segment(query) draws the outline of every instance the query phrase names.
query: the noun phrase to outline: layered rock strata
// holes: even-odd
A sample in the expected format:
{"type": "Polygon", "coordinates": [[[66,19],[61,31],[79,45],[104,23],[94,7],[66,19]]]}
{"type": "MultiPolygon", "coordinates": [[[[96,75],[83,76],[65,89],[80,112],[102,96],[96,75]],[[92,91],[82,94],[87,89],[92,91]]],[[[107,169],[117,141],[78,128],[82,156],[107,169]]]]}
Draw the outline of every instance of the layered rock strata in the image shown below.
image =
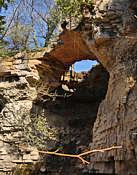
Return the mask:
{"type": "MultiPolygon", "coordinates": [[[[96,148],[102,148],[117,145],[122,146],[122,149],[103,153],[98,153],[91,157],[91,164],[88,169],[96,168],[100,173],[114,173],[122,175],[127,174],[131,174],[135,175],[137,171],[137,165],[136,157],[137,153],[136,142],[137,129],[136,122],[137,118],[136,109],[137,105],[136,104],[137,91],[136,86],[137,63],[136,59],[137,55],[137,33],[136,0],[99,0],[93,1],[94,9],[94,14],[84,18],[82,22],[75,30],[71,31],[66,30],[61,34],[57,43],[52,48],[47,48],[44,55],[36,58],[40,59],[34,59],[32,64],[26,58],[19,59],[13,58],[13,60],[6,63],[5,68],[2,60],[0,96],[2,100],[0,104],[1,118],[3,117],[2,124],[2,132],[4,130],[8,132],[12,129],[7,123],[8,119],[10,120],[15,119],[14,114],[20,113],[19,117],[25,115],[25,122],[27,123],[29,119],[27,117],[32,107],[32,103],[37,95],[40,100],[44,92],[46,92],[51,86],[53,91],[61,83],[59,79],[62,74],[68,69],[68,66],[78,60],[87,59],[98,60],[106,68],[110,75],[109,83],[106,98],[100,105],[96,121],[94,125],[93,134],[93,141],[91,145],[91,149],[96,148]],[[21,94],[25,92],[21,89],[25,89],[26,94],[21,94]],[[13,62],[18,60],[18,64],[13,62]],[[56,66],[51,66],[55,63],[56,66]],[[40,91],[42,87],[44,90],[40,91]]],[[[20,132],[20,127],[15,129],[20,132]]],[[[4,140],[3,135],[1,140],[4,140]]]]}

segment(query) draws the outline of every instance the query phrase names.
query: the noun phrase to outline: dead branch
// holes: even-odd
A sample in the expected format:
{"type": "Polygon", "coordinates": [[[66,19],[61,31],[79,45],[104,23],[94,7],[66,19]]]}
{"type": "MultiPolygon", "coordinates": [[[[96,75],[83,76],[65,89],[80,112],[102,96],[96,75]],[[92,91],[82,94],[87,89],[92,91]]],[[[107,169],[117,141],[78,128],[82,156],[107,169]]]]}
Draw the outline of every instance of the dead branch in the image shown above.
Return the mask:
{"type": "Polygon", "coordinates": [[[89,164],[91,163],[87,161],[82,157],[85,156],[90,155],[90,154],[99,152],[104,153],[106,151],[110,151],[114,149],[122,149],[122,146],[113,146],[108,148],[102,149],[97,149],[88,151],[77,155],[78,154],[67,154],[63,153],[65,154],[61,153],[56,152],[58,151],[53,152],[45,151],[37,151],[42,154],[53,155],[57,156],[64,157],[76,158],[82,161],[83,164],[89,164]]]}

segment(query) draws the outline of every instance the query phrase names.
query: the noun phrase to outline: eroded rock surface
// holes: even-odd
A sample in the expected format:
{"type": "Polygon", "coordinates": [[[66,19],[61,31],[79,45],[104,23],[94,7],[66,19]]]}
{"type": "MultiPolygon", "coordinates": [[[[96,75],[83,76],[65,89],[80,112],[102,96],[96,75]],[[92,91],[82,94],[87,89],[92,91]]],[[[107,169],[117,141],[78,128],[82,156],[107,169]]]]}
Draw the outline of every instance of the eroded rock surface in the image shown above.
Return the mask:
{"type": "Polygon", "coordinates": [[[21,142],[26,142],[24,137],[23,135],[23,131],[25,128],[30,122],[30,113],[32,106],[33,100],[36,99],[37,95],[36,89],[33,87],[31,87],[27,80],[27,77],[32,77],[33,82],[34,80],[38,81],[39,77],[38,76],[37,71],[33,74],[30,70],[29,66],[28,65],[28,58],[24,55],[19,54],[12,58],[8,58],[4,60],[3,61],[1,57],[1,63],[0,68],[1,66],[0,85],[0,140],[0,156],[1,154],[0,163],[0,170],[2,175],[2,172],[11,172],[12,168],[17,164],[24,163],[22,162],[30,163],[39,159],[39,156],[37,151],[36,150],[34,154],[32,153],[33,149],[28,152],[31,154],[28,154],[19,150],[18,144],[21,142]]]}
{"type": "MultiPolygon", "coordinates": [[[[137,162],[136,159],[136,155],[135,136],[137,131],[136,128],[136,122],[137,118],[136,109],[136,69],[137,63],[136,59],[137,55],[137,49],[136,51],[137,44],[136,35],[137,21],[135,16],[136,14],[135,10],[131,6],[131,1],[115,1],[95,1],[95,16],[94,16],[97,21],[93,26],[94,30],[93,39],[95,44],[87,38],[86,40],[89,47],[94,53],[110,73],[110,77],[107,95],[105,100],[101,103],[93,131],[93,147],[103,147],[115,145],[122,145],[122,150],[113,151],[108,153],[97,154],[94,160],[96,163],[97,161],[96,168],[103,172],[114,172],[120,174],[136,174],[137,171],[136,166],[137,162]],[[111,162],[109,166],[109,161],[111,162]]],[[[133,0],[132,3],[136,3],[133,0]]]]}
{"type": "MultiPolygon", "coordinates": [[[[137,169],[137,149],[136,145],[137,137],[137,123],[136,125],[137,115],[136,109],[137,93],[136,83],[137,75],[137,26],[136,7],[137,5],[135,0],[96,0],[92,2],[94,6],[93,15],[84,16],[82,21],[76,29],[72,31],[66,30],[59,36],[59,40],[53,45],[43,51],[41,55],[35,55],[35,58],[27,60],[24,56],[17,56],[6,61],[1,60],[0,97],[0,109],[2,122],[1,123],[1,133],[10,132],[10,134],[13,128],[6,122],[11,122],[15,123],[16,116],[18,116],[21,123],[20,117],[25,116],[25,123],[29,122],[29,115],[34,104],[34,101],[37,97],[37,102],[41,102],[44,107],[46,101],[54,98],[48,96],[47,92],[52,93],[55,89],[61,85],[60,78],[69,67],[73,63],[78,60],[86,59],[97,60],[106,68],[110,75],[107,94],[105,100],[101,103],[93,129],[93,140],[91,145],[91,149],[96,148],[104,148],[116,145],[122,146],[122,149],[103,153],[98,153],[91,157],[91,165],[87,167],[91,170],[93,167],[102,173],[116,173],[120,175],[131,174],[136,175],[137,169]]],[[[1,140],[7,139],[11,135],[9,134],[1,134],[1,140]]],[[[12,133],[20,134],[20,128],[15,126],[16,130],[12,133]]],[[[9,147],[9,144],[1,141],[2,146],[4,143],[4,150],[9,147]]],[[[2,164],[0,168],[4,171],[6,166],[2,164]]],[[[4,152],[7,158],[9,154],[8,154],[4,152]]],[[[11,140],[14,138],[14,134],[12,135],[11,140]]],[[[61,119],[60,124],[64,121],[61,119]]],[[[27,58],[31,58],[30,54],[27,58]]],[[[51,103],[52,109],[54,105],[51,103]]]]}

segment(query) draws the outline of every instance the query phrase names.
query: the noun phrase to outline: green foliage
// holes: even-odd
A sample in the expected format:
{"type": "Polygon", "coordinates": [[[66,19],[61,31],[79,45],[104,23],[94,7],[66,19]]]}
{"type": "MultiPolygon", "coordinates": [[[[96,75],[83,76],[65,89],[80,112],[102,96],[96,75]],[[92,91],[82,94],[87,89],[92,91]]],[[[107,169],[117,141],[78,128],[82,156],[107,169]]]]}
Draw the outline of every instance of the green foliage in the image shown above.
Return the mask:
{"type": "Polygon", "coordinates": [[[32,175],[33,167],[34,166],[30,164],[28,165],[23,165],[19,166],[21,165],[17,166],[16,167],[14,170],[14,175],[32,175]]]}
{"type": "Polygon", "coordinates": [[[0,5],[1,9],[2,7],[6,9],[7,9],[8,5],[9,2],[10,4],[11,0],[0,0],[0,5]]]}
{"type": "Polygon", "coordinates": [[[46,142],[47,144],[49,140],[51,140],[55,141],[57,136],[57,132],[55,128],[53,128],[49,127],[48,122],[43,112],[43,115],[41,112],[41,114],[37,116],[37,115],[33,114],[31,119],[32,121],[29,125],[25,130],[25,134],[27,142],[31,144],[33,146],[37,146],[39,148],[45,148],[46,142]]]}
{"type": "Polygon", "coordinates": [[[72,21],[78,22],[81,17],[81,8],[82,4],[85,4],[89,6],[89,7],[92,6],[92,0],[85,0],[83,3],[83,0],[55,0],[55,5],[53,9],[51,9],[49,17],[47,20],[47,24],[48,28],[46,36],[46,39],[45,46],[47,46],[48,42],[52,37],[54,32],[57,28],[58,24],[63,22],[64,20],[69,19],[70,21],[74,20],[72,21]]]}
{"type": "MultiPolygon", "coordinates": [[[[2,8],[3,8],[7,9],[8,5],[9,2],[10,4],[11,0],[0,0],[0,12],[2,8]]],[[[6,16],[0,15],[0,32],[4,30],[4,29],[3,25],[7,22],[4,21],[4,17],[6,16]]]]}
{"type": "Polygon", "coordinates": [[[63,16],[67,16],[71,14],[75,15],[74,16],[78,13],[79,9],[79,7],[81,0],[80,1],[74,0],[56,0],[57,4],[61,11],[63,16]]]}
{"type": "Polygon", "coordinates": [[[15,51],[13,51],[12,49],[12,51],[4,48],[4,44],[3,43],[5,42],[0,42],[0,47],[3,47],[1,48],[3,49],[0,48],[0,57],[6,58],[4,57],[10,57],[15,55],[19,52],[15,51]]]}
{"type": "MultiPolygon", "coordinates": [[[[11,6],[10,10],[13,14],[11,15],[10,17],[8,13],[6,14],[7,18],[8,24],[10,24],[7,28],[6,35],[5,33],[4,24],[5,26],[4,16],[0,16],[0,42],[1,40],[0,47],[1,45],[3,50],[6,45],[2,42],[4,37],[8,39],[10,47],[11,48],[15,51],[26,50],[37,48],[44,45],[44,42],[46,47],[50,42],[50,40],[54,40],[55,37],[58,32],[58,24],[63,22],[65,20],[70,20],[70,26],[70,28],[72,23],[71,22],[76,23],[78,23],[82,16],[81,13],[81,8],[83,3],[92,6],[92,0],[84,0],[86,1],[80,0],[44,0],[38,1],[33,0],[29,0],[25,1],[21,1],[24,2],[19,5],[19,1],[14,1],[14,2],[15,7],[11,6]],[[13,17],[11,22],[11,17],[12,16],[13,17]],[[16,12],[16,8],[17,6],[17,10],[16,12]]],[[[0,9],[3,8],[7,8],[8,3],[13,1],[14,0],[0,0],[0,9]]]]}
{"type": "Polygon", "coordinates": [[[0,18],[0,34],[1,36],[4,30],[4,24],[6,23],[4,19],[6,17],[1,15],[0,18]]]}
{"type": "Polygon", "coordinates": [[[90,6],[92,4],[92,0],[85,0],[87,1],[79,0],[55,0],[60,11],[62,15],[62,18],[69,17],[71,16],[76,17],[80,15],[81,13],[81,9],[80,11],[82,3],[86,4],[90,6]]]}

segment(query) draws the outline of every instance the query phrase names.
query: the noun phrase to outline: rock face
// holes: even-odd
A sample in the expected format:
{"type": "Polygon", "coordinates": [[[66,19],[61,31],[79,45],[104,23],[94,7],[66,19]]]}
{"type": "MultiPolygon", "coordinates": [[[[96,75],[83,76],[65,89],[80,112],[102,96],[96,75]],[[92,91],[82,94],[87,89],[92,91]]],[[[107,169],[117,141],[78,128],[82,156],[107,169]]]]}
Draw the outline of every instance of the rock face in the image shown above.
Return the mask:
{"type": "Polygon", "coordinates": [[[21,141],[25,142],[23,134],[23,131],[27,126],[30,122],[30,113],[34,99],[36,99],[37,95],[36,89],[28,83],[27,78],[31,78],[32,81],[40,79],[36,74],[37,70],[34,74],[30,71],[28,64],[28,59],[26,55],[22,55],[18,54],[13,58],[9,58],[4,60],[3,61],[1,57],[1,63],[0,68],[1,66],[0,85],[0,156],[1,154],[0,163],[0,167],[1,175],[3,171],[4,172],[10,172],[15,165],[23,163],[31,163],[39,159],[38,152],[30,149],[29,153],[22,151],[18,146],[21,141]]]}
{"type": "MultiPolygon", "coordinates": [[[[62,106],[53,102],[61,103],[52,97],[52,93],[59,90],[61,83],[60,78],[68,69],[71,64],[78,60],[87,59],[98,60],[110,74],[107,94],[104,100],[100,104],[96,120],[94,124],[93,133],[93,138],[87,137],[90,141],[85,141],[90,143],[91,149],[96,148],[103,148],[110,147],[114,145],[122,146],[123,149],[101,153],[98,153],[91,157],[91,164],[88,166],[89,170],[95,169],[102,173],[110,173],[122,175],[137,175],[137,148],[136,144],[137,140],[137,82],[137,22],[137,5],[136,0],[93,0],[94,10],[94,15],[83,16],[83,20],[75,30],[71,31],[66,30],[59,36],[59,40],[53,45],[43,51],[44,54],[27,56],[16,56],[5,61],[1,60],[0,83],[0,88],[1,136],[1,154],[6,155],[0,163],[0,170],[6,171],[10,170],[13,165],[9,157],[10,155],[9,141],[12,144],[14,140],[18,143],[22,129],[20,126],[28,124],[31,120],[32,108],[38,115],[42,110],[42,115],[47,119],[46,122],[52,118],[51,122],[53,128],[46,124],[49,132],[49,138],[53,147],[49,149],[56,148],[52,141],[55,143],[61,142],[58,136],[61,131],[59,127],[54,124],[60,125],[69,124],[69,120],[63,120],[58,112],[63,111],[62,106]],[[22,118],[25,119],[25,123],[22,123],[22,118]],[[3,164],[4,159],[7,162],[3,164]],[[58,108],[60,110],[53,111],[58,108]],[[55,132],[51,129],[55,128],[55,132]],[[35,103],[33,101],[37,99],[35,103]],[[59,120],[57,123],[57,117],[59,120]]],[[[83,88],[79,87],[71,100],[84,98],[79,95],[83,88]]],[[[74,114],[71,113],[71,124],[75,123],[76,133],[80,131],[76,126],[74,114]]],[[[29,157],[29,160],[24,159],[22,160],[32,162],[33,158],[29,157]]],[[[70,136],[67,132],[73,128],[69,127],[65,134],[70,136]]],[[[77,174],[73,171],[66,174],[77,174]]],[[[46,145],[47,136],[44,136],[46,145]]],[[[64,173],[60,169],[58,172],[64,173]]],[[[83,140],[78,134],[75,134],[83,140]]],[[[97,112],[98,104],[95,111],[97,112]]],[[[81,132],[83,137],[84,132],[81,132]]],[[[18,152],[14,155],[19,155],[18,152]]],[[[39,137],[40,133],[36,136],[39,137]]],[[[13,163],[18,159],[16,158],[13,163]]],[[[93,123],[91,127],[92,130],[93,123]]]]}
{"type": "Polygon", "coordinates": [[[86,37],[87,44],[90,49],[97,57],[104,66],[109,72],[110,76],[108,90],[105,100],[101,104],[98,112],[97,119],[94,125],[93,134],[93,147],[97,148],[115,145],[121,145],[123,150],[119,150],[101,154],[97,154],[94,158],[95,163],[96,161],[95,167],[101,171],[99,172],[107,172],[121,174],[136,174],[137,170],[136,151],[136,135],[137,131],[136,122],[137,118],[136,107],[136,85],[137,63],[136,59],[137,55],[137,42],[136,33],[137,25],[136,12],[134,9],[136,8],[135,1],[117,1],[112,1],[99,0],[94,2],[95,6],[95,14],[94,18],[96,21],[93,25],[93,34],[92,38],[88,37],[84,34],[87,38],[86,37]]]}

